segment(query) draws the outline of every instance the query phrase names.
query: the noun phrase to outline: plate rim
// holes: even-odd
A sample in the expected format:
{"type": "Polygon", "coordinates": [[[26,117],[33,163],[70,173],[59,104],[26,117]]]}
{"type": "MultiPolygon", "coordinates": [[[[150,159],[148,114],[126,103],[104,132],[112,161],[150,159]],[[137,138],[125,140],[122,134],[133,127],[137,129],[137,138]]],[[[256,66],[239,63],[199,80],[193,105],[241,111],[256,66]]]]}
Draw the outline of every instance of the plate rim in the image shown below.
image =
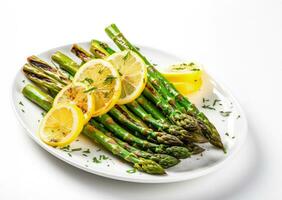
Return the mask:
{"type": "MultiPolygon", "coordinates": [[[[244,126],[244,130],[242,130],[241,139],[231,152],[226,158],[212,166],[203,169],[199,171],[194,172],[188,176],[185,173],[183,176],[160,179],[149,178],[143,179],[139,179],[135,177],[128,177],[110,174],[91,168],[86,167],[78,163],[74,160],[69,160],[65,158],[62,154],[53,151],[49,148],[36,137],[34,133],[30,130],[26,124],[22,119],[17,110],[16,104],[14,102],[14,95],[17,81],[16,78],[22,73],[21,69],[17,72],[12,81],[10,96],[10,100],[12,107],[17,119],[20,123],[23,128],[25,133],[29,133],[27,135],[33,139],[33,141],[49,153],[58,159],[70,165],[87,172],[96,175],[116,180],[129,182],[142,183],[170,183],[177,182],[186,181],[201,177],[216,171],[226,164],[234,155],[238,153],[244,143],[245,143],[248,131],[248,122],[244,111],[240,103],[226,86],[220,81],[216,80],[210,75],[209,71],[205,68],[206,73],[213,82],[223,90],[236,105],[240,113],[241,117],[244,121],[243,122],[244,126]]],[[[172,53],[165,51],[152,47],[144,45],[139,45],[141,48],[145,48],[167,54],[183,60],[182,58],[172,53]]],[[[65,48],[73,44],[68,44],[49,49],[38,54],[43,54],[59,48],[65,48]]],[[[90,42],[80,42],[76,44],[87,44],[90,42]]],[[[106,43],[112,43],[111,41],[106,43]]]]}

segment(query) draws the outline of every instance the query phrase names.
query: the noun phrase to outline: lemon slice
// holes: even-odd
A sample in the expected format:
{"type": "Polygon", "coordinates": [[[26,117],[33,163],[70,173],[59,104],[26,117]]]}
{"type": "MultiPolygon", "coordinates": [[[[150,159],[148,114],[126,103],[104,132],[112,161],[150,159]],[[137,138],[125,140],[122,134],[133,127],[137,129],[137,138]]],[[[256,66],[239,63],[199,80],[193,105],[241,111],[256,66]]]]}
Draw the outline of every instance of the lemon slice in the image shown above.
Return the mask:
{"type": "Polygon", "coordinates": [[[39,133],[40,138],[48,145],[62,147],[67,145],[74,141],[82,130],[84,123],[84,117],[82,112],[76,105],[72,104],[58,104],[51,109],[45,116],[40,124],[39,133]]]}
{"type": "Polygon", "coordinates": [[[93,94],[85,92],[86,90],[87,92],[87,87],[85,84],[79,83],[71,83],[63,88],[57,95],[55,99],[54,98],[53,106],[55,106],[60,103],[70,103],[74,104],[80,108],[84,115],[84,123],[87,123],[92,116],[95,111],[95,98],[93,94]]]}
{"type": "Polygon", "coordinates": [[[77,72],[73,80],[76,84],[77,82],[84,83],[87,87],[85,93],[89,93],[93,95],[95,99],[95,110],[92,116],[98,116],[103,114],[110,110],[118,101],[121,93],[121,82],[117,71],[110,62],[100,59],[93,59],[82,65],[77,72]]]}
{"type": "Polygon", "coordinates": [[[143,91],[147,81],[147,69],[146,65],[142,59],[134,52],[133,51],[125,50],[126,51],[118,52],[113,54],[107,58],[107,61],[111,62],[113,65],[117,70],[120,76],[121,82],[122,87],[121,94],[119,101],[116,103],[121,104],[125,104],[131,102],[137,98],[142,92],[143,91]]]}
{"type": "Polygon", "coordinates": [[[162,73],[164,77],[166,77],[169,81],[174,82],[189,82],[191,83],[196,82],[200,79],[201,79],[202,74],[202,70],[198,65],[193,62],[189,62],[191,63],[180,63],[182,64],[173,65],[169,67],[169,71],[167,72],[162,73]]]}
{"type": "Polygon", "coordinates": [[[201,88],[202,84],[202,79],[200,79],[193,82],[194,83],[188,82],[172,82],[172,83],[176,88],[182,95],[187,95],[197,91],[201,88]]]}

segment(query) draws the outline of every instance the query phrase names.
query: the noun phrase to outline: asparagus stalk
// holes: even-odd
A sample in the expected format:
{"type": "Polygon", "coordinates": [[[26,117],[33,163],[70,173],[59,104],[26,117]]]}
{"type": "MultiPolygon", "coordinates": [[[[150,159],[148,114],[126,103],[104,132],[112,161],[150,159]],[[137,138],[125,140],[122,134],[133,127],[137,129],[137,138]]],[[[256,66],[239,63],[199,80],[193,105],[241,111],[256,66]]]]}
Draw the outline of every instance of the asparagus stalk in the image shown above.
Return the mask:
{"type": "Polygon", "coordinates": [[[76,44],[74,44],[71,49],[72,54],[73,53],[80,58],[81,58],[83,62],[88,62],[86,61],[92,60],[90,59],[94,56],[92,55],[87,51],[78,45],[76,44]]]}
{"type": "MultiPolygon", "coordinates": [[[[137,115],[152,126],[153,127],[160,131],[166,131],[170,134],[178,136],[180,139],[185,141],[190,139],[190,141],[202,143],[208,141],[200,134],[193,134],[193,136],[187,131],[184,129],[178,126],[172,125],[171,124],[157,108],[142,95],[141,95],[136,99],[137,100],[127,104],[128,107],[137,115]],[[147,114],[138,104],[139,103],[144,107],[147,112],[148,112],[153,115],[152,116],[147,114]],[[154,117],[159,120],[157,121],[152,117],[154,117]],[[160,124],[160,122],[162,123],[164,124],[160,124]]],[[[106,44],[97,40],[92,40],[91,42],[91,46],[90,48],[91,52],[96,52],[96,55],[99,58],[105,58],[105,56],[109,56],[116,51],[113,50],[106,44]]]]}
{"type": "Polygon", "coordinates": [[[44,82],[44,89],[48,90],[52,95],[53,96],[54,96],[60,91],[63,86],[64,85],[60,82],[54,83],[54,79],[50,78],[50,77],[43,73],[35,67],[29,64],[25,64],[23,67],[23,71],[27,78],[33,82],[38,85],[42,85],[42,82],[44,82]]]}
{"type": "Polygon", "coordinates": [[[31,56],[27,58],[28,63],[31,65],[35,67],[44,73],[48,75],[59,82],[63,84],[67,84],[71,82],[70,81],[68,78],[67,79],[64,73],[57,68],[53,66],[50,65],[44,61],[39,58],[35,56],[31,56]]]}
{"type": "Polygon", "coordinates": [[[182,145],[183,143],[176,137],[172,135],[162,132],[156,132],[149,128],[146,128],[140,125],[134,120],[130,120],[130,119],[126,112],[123,111],[119,106],[115,106],[115,108],[111,109],[109,112],[109,113],[113,118],[126,126],[134,132],[132,133],[140,133],[136,135],[138,136],[139,135],[143,136],[148,140],[157,143],[165,144],[170,145],[182,145]]]}
{"type": "Polygon", "coordinates": [[[139,55],[144,61],[148,65],[148,69],[149,79],[150,80],[156,81],[154,86],[159,87],[159,90],[163,96],[168,96],[172,98],[172,102],[177,102],[183,106],[187,111],[193,115],[201,122],[199,126],[203,129],[203,133],[210,143],[217,147],[222,149],[225,153],[225,149],[222,143],[220,136],[218,132],[214,126],[202,112],[199,112],[195,105],[192,104],[187,98],[180,94],[170,82],[166,80],[142,54],[126,39],[114,23],[113,25],[108,26],[105,30],[108,35],[116,44],[121,50],[125,49],[129,49],[133,51],[139,55]]]}
{"type": "Polygon", "coordinates": [[[68,72],[73,76],[74,76],[79,67],[79,65],[70,58],[64,54],[59,51],[58,51],[52,55],[51,59],[56,63],[64,70],[68,72]]]}
{"type": "Polygon", "coordinates": [[[156,119],[162,122],[166,123],[170,123],[170,121],[161,113],[157,107],[156,107],[142,95],[140,96],[135,100],[144,108],[145,111],[146,109],[146,112],[151,113],[152,116],[156,119]]]}
{"type": "Polygon", "coordinates": [[[118,137],[134,146],[142,148],[146,150],[149,150],[155,153],[167,154],[180,159],[186,158],[190,156],[190,153],[187,148],[178,146],[168,146],[170,147],[165,146],[165,145],[152,143],[146,140],[141,139],[131,134],[123,128],[116,123],[108,114],[105,114],[94,118],[100,123],[101,123],[109,130],[118,137]]]}
{"type": "MultiPolygon", "coordinates": [[[[87,123],[81,133],[89,138],[94,140],[102,145],[106,149],[113,153],[115,155],[133,164],[134,168],[139,169],[137,170],[143,171],[150,174],[165,174],[165,172],[161,166],[154,161],[138,157],[120,146],[116,141],[109,137],[104,134],[96,128],[87,123]]],[[[36,87],[30,84],[25,86],[22,92],[24,96],[36,104],[40,107],[47,111],[52,107],[53,98],[36,87]]]]}
{"type": "Polygon", "coordinates": [[[121,109],[122,109],[125,114],[126,112],[126,115],[129,119],[134,121],[140,125],[141,126],[146,127],[144,128],[149,128],[149,126],[147,126],[147,124],[141,120],[141,118],[137,116],[133,113],[124,105],[116,105],[121,109]]]}
{"type": "Polygon", "coordinates": [[[166,115],[170,119],[177,125],[182,127],[191,132],[199,133],[200,131],[199,127],[196,120],[192,117],[188,115],[189,116],[183,116],[183,114],[176,111],[168,104],[164,101],[162,97],[153,86],[149,83],[148,82],[143,92],[145,96],[149,99],[150,99],[155,103],[157,107],[159,107],[166,115]]]}
{"type": "Polygon", "coordinates": [[[137,157],[141,157],[143,158],[152,160],[156,162],[161,165],[165,169],[173,166],[179,163],[180,161],[180,160],[176,158],[169,155],[163,154],[155,154],[144,151],[134,147],[123,141],[114,136],[112,133],[107,130],[100,124],[93,119],[91,119],[90,122],[92,125],[101,131],[106,135],[112,138],[122,147],[131,153],[135,154],[137,157]]]}

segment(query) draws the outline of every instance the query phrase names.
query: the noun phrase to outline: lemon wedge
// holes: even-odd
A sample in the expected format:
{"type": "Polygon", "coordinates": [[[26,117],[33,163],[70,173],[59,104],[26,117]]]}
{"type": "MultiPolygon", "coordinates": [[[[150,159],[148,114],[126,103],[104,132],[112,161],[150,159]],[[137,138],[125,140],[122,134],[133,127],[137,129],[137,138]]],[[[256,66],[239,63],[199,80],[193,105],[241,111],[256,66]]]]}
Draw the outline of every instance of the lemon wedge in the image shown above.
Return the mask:
{"type": "Polygon", "coordinates": [[[172,83],[181,94],[186,96],[187,95],[188,95],[197,91],[201,88],[202,84],[202,79],[198,79],[200,80],[195,80],[197,81],[193,83],[187,82],[172,82],[172,83]]]}
{"type": "Polygon", "coordinates": [[[145,87],[147,80],[147,67],[143,60],[134,52],[129,50],[125,50],[125,51],[115,53],[108,57],[107,60],[108,61],[115,67],[119,74],[121,81],[122,88],[121,93],[121,95],[117,103],[120,104],[125,104],[131,102],[137,98],[141,94],[145,87]]]}
{"type": "Polygon", "coordinates": [[[183,63],[170,66],[168,72],[161,73],[170,81],[173,82],[188,82],[192,83],[193,82],[197,82],[197,80],[201,79],[202,74],[202,70],[198,65],[193,62],[189,62],[191,63],[183,63]]]}
{"type": "Polygon", "coordinates": [[[84,117],[82,112],[76,105],[72,104],[58,104],[51,109],[45,116],[41,122],[39,129],[39,136],[43,142],[49,145],[57,147],[62,147],[67,145],[74,141],[83,129],[84,121],[84,117]]]}
{"type": "Polygon", "coordinates": [[[121,83],[120,78],[118,72],[115,68],[111,63],[101,59],[94,59],[87,62],[81,66],[75,75],[73,82],[76,83],[80,82],[87,86],[87,90],[84,91],[84,93],[88,93],[93,95],[95,99],[95,110],[92,116],[98,116],[103,114],[109,111],[118,101],[120,97],[121,91],[121,83]]]}
{"type": "Polygon", "coordinates": [[[77,82],[79,83],[72,83],[64,87],[56,96],[53,103],[53,107],[60,103],[71,103],[79,107],[83,113],[84,115],[84,124],[86,124],[95,112],[95,98],[93,94],[85,91],[87,91],[87,86],[84,84],[77,82]]]}

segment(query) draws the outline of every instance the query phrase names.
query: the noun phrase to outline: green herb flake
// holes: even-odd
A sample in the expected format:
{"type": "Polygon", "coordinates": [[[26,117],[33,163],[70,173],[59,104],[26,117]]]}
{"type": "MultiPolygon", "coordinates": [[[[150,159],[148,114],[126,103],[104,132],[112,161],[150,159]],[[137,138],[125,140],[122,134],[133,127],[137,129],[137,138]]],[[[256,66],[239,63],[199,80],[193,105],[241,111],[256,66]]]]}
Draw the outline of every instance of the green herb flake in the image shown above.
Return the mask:
{"type": "Polygon", "coordinates": [[[100,148],[96,150],[97,152],[101,151],[101,149],[100,148]]]}
{"type": "Polygon", "coordinates": [[[220,111],[220,113],[223,117],[227,117],[231,115],[230,114],[233,112],[229,111],[220,111]]]}
{"type": "Polygon", "coordinates": [[[85,150],[81,153],[86,153],[87,154],[91,153],[90,150],[91,149],[86,149],[88,150],[85,150]]]}
{"type": "Polygon", "coordinates": [[[222,101],[218,99],[215,99],[212,105],[215,106],[217,103],[218,102],[222,101]]]}
{"type": "Polygon", "coordinates": [[[239,119],[241,116],[239,114],[236,119],[239,119]]]}
{"type": "Polygon", "coordinates": [[[41,116],[43,117],[47,114],[45,112],[41,112],[41,116]]]}
{"type": "Polygon", "coordinates": [[[102,74],[105,68],[101,68],[103,69],[99,69],[98,73],[101,74],[102,74]]]}
{"type": "Polygon", "coordinates": [[[81,154],[85,157],[88,157],[88,155],[86,154],[81,154]]]}
{"type": "Polygon", "coordinates": [[[84,91],[84,93],[88,93],[95,90],[96,89],[98,88],[94,86],[84,91]]]}
{"type": "Polygon", "coordinates": [[[83,149],[81,148],[75,148],[71,149],[71,152],[80,151],[83,149]]]}
{"type": "Polygon", "coordinates": [[[130,52],[129,50],[123,58],[123,59],[125,62],[128,58],[130,54],[130,52]]]}
{"type": "Polygon", "coordinates": [[[94,81],[92,81],[94,80],[90,78],[86,78],[82,81],[85,82],[86,82],[91,85],[94,81]]]}
{"type": "Polygon", "coordinates": [[[25,80],[22,80],[22,83],[25,83],[25,80]]]}
{"type": "Polygon", "coordinates": [[[70,153],[67,154],[69,155],[67,156],[72,157],[72,154],[70,153]]]}
{"type": "Polygon", "coordinates": [[[111,84],[117,77],[112,76],[114,75],[110,75],[106,77],[104,81],[104,84],[111,84]]]}
{"type": "Polygon", "coordinates": [[[202,108],[206,109],[215,110],[215,108],[209,105],[203,105],[202,108]]]}
{"type": "Polygon", "coordinates": [[[187,68],[184,67],[174,67],[173,70],[183,70],[187,68]]]}
{"type": "Polygon", "coordinates": [[[104,155],[100,155],[99,158],[100,162],[102,160],[108,160],[110,158],[104,155]]]}
{"type": "Polygon", "coordinates": [[[209,102],[209,99],[203,98],[202,97],[202,102],[205,103],[205,102],[209,102]]]}
{"type": "Polygon", "coordinates": [[[65,151],[69,151],[70,150],[70,146],[68,145],[59,149],[61,149],[61,150],[65,151]]]}
{"type": "Polygon", "coordinates": [[[232,139],[235,139],[235,136],[233,136],[232,139]]]}
{"type": "Polygon", "coordinates": [[[24,106],[24,105],[20,100],[19,105],[24,106]]]}
{"type": "Polygon", "coordinates": [[[229,133],[227,132],[224,134],[227,136],[229,136],[229,133]]]}
{"type": "Polygon", "coordinates": [[[126,172],[130,174],[136,173],[137,170],[134,168],[126,171],[126,172]]]}
{"type": "Polygon", "coordinates": [[[23,109],[20,110],[24,113],[25,113],[25,110],[23,109]]]}
{"type": "Polygon", "coordinates": [[[95,163],[101,163],[101,161],[96,158],[98,157],[93,157],[92,161],[95,163]]]}

